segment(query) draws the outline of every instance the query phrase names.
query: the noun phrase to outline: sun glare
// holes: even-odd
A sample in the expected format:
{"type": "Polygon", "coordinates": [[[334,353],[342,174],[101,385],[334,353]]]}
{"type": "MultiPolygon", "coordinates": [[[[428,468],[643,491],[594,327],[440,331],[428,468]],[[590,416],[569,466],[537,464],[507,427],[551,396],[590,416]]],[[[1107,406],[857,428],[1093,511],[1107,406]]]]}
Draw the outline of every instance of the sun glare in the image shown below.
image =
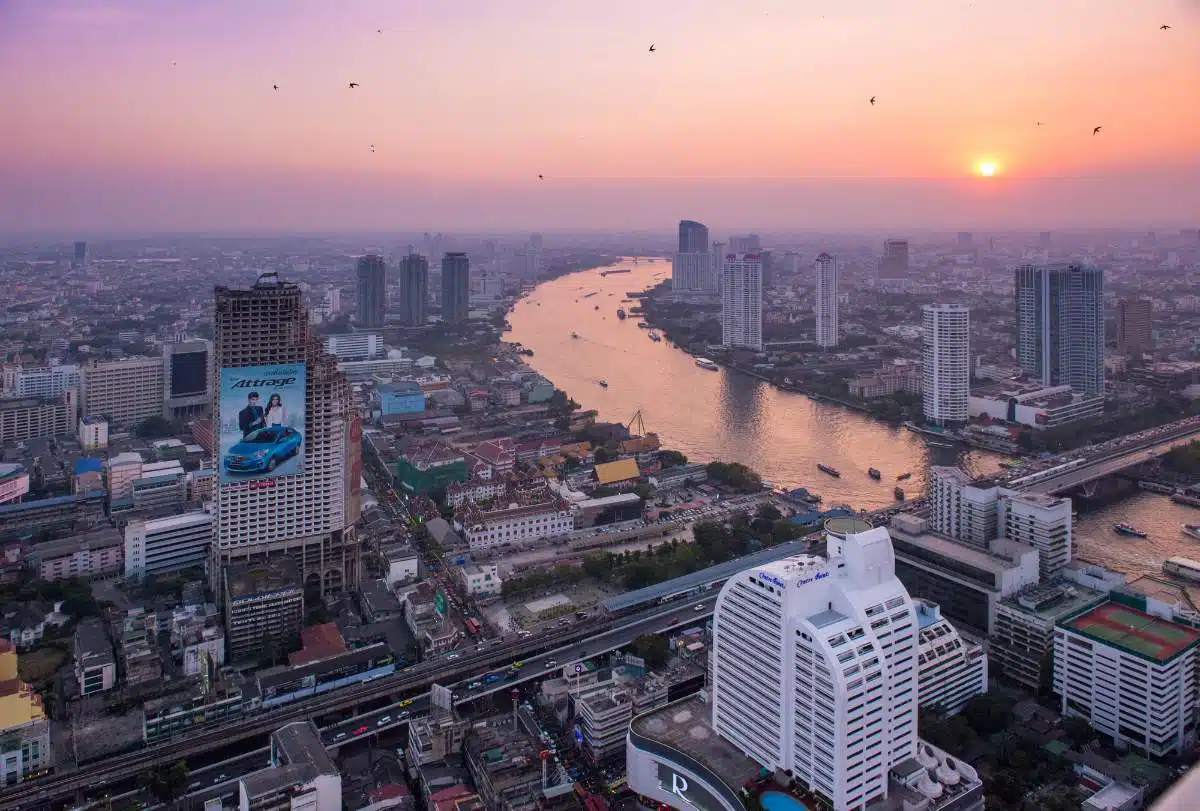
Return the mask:
{"type": "Polygon", "coordinates": [[[995,175],[997,171],[997,165],[992,162],[984,162],[978,165],[978,173],[984,177],[991,177],[995,175]]]}

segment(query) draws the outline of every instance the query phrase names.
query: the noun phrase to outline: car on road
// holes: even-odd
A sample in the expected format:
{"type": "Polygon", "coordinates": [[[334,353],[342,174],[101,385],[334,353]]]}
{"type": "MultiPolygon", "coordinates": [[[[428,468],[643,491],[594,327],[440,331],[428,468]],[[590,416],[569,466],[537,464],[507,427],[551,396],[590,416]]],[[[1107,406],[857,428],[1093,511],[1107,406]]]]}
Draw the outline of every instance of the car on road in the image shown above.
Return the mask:
{"type": "Polygon", "coordinates": [[[408,698],[400,701],[398,705],[401,709],[409,706],[412,704],[414,699],[408,698]]]}
{"type": "Polygon", "coordinates": [[[501,680],[502,676],[495,674],[488,674],[483,681],[487,684],[492,684],[501,680]]]}
{"type": "Polygon", "coordinates": [[[519,669],[524,666],[524,661],[518,660],[512,663],[511,667],[514,669],[519,669]]]}
{"type": "Polygon", "coordinates": [[[392,722],[392,716],[388,715],[381,718],[377,720],[377,727],[383,726],[392,722]]]}
{"type": "Polygon", "coordinates": [[[547,668],[551,668],[557,666],[557,660],[552,658],[547,660],[543,663],[543,667],[547,668]]]}
{"type": "Polygon", "coordinates": [[[334,742],[338,742],[347,738],[347,733],[343,732],[337,734],[334,738],[334,742]]]}
{"type": "Polygon", "coordinates": [[[354,730],[353,734],[356,736],[362,735],[363,733],[367,732],[369,728],[364,725],[354,730]]]}
{"type": "Polygon", "coordinates": [[[467,687],[468,690],[471,691],[478,689],[483,686],[482,682],[478,681],[474,681],[469,683],[467,687]]]}
{"type": "Polygon", "coordinates": [[[447,661],[448,660],[452,660],[456,659],[460,657],[460,654],[456,653],[451,653],[446,656],[447,661]]]}
{"type": "Polygon", "coordinates": [[[694,610],[697,611],[701,611],[705,609],[705,606],[702,602],[701,604],[697,604],[694,606],[694,610]]]}
{"type": "Polygon", "coordinates": [[[225,468],[228,473],[259,473],[272,472],[280,463],[289,459],[300,451],[302,443],[302,436],[296,429],[285,426],[269,426],[253,431],[228,449],[223,458],[225,468]]]}

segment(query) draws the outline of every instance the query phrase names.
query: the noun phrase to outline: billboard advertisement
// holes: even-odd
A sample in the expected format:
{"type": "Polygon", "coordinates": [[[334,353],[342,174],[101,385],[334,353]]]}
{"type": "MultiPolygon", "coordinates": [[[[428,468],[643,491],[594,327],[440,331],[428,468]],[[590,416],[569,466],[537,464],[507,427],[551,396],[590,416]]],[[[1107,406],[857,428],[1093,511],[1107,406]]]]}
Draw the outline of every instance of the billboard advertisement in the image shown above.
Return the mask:
{"type": "Polygon", "coordinates": [[[302,363],[294,363],[221,369],[220,376],[219,481],[223,484],[269,479],[303,472],[304,461],[306,366],[302,363]]]}

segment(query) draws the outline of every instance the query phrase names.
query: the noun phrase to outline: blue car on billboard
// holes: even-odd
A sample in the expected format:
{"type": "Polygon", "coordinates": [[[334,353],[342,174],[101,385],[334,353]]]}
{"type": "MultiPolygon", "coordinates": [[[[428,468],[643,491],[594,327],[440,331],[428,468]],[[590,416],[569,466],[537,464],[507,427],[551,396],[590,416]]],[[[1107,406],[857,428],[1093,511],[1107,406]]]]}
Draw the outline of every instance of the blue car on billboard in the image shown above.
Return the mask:
{"type": "Polygon", "coordinates": [[[284,426],[270,426],[255,430],[233,445],[225,455],[223,460],[226,471],[230,473],[259,473],[272,472],[282,462],[290,458],[298,452],[302,443],[301,434],[293,428],[284,426]]]}

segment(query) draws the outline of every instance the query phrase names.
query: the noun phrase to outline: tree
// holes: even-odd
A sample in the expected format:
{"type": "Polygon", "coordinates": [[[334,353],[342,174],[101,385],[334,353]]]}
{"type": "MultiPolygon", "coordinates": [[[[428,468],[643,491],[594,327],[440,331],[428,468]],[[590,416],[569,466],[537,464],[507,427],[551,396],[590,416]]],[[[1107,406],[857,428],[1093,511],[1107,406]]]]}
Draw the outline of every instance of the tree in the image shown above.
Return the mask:
{"type": "Polygon", "coordinates": [[[776,521],[782,518],[782,512],[773,504],[768,502],[761,505],[756,512],[756,517],[762,519],[772,522],[776,521]]]}
{"type": "Polygon", "coordinates": [[[136,428],[136,434],[139,438],[148,439],[157,439],[170,437],[173,433],[173,429],[171,423],[161,416],[151,416],[142,421],[136,428]]]}
{"type": "Polygon", "coordinates": [[[182,795],[187,787],[190,773],[186,761],[180,759],[168,767],[158,767],[142,773],[139,778],[139,783],[143,789],[147,790],[158,802],[169,805],[182,795]]]}
{"type": "Polygon", "coordinates": [[[664,469],[682,466],[688,463],[688,457],[681,452],[668,449],[659,451],[659,461],[664,469]]]}
{"type": "Polygon", "coordinates": [[[1082,749],[1089,743],[1097,738],[1097,733],[1088,723],[1085,719],[1075,716],[1069,716],[1063,719],[1063,731],[1071,741],[1075,748],[1082,749]]]}
{"type": "Polygon", "coordinates": [[[666,636],[647,634],[635,638],[631,645],[631,650],[638,656],[644,659],[648,669],[656,669],[665,665],[669,656],[669,644],[666,636]]]}
{"type": "Polygon", "coordinates": [[[997,695],[985,693],[973,697],[965,704],[961,712],[961,716],[978,735],[986,737],[1006,729],[1009,723],[1011,706],[1009,701],[997,695]]]}
{"type": "Polygon", "coordinates": [[[617,452],[606,447],[601,446],[595,450],[594,456],[595,462],[599,464],[614,461],[618,456],[617,452]]]}

